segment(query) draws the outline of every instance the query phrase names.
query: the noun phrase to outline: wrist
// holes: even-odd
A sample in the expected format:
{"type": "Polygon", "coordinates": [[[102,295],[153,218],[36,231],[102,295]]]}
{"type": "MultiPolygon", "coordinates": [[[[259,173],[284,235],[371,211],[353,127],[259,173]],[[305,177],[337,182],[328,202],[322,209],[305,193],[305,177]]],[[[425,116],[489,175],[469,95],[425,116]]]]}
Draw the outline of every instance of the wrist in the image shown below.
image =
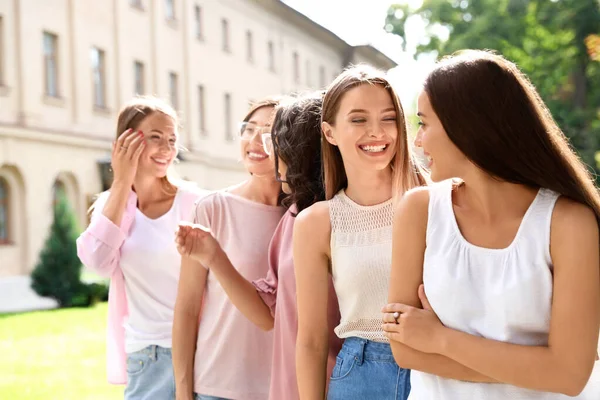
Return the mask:
{"type": "Polygon", "coordinates": [[[442,325],[438,330],[434,337],[435,337],[434,343],[436,344],[435,353],[448,357],[447,353],[451,346],[450,341],[451,343],[452,329],[446,327],[442,325]]]}
{"type": "Polygon", "coordinates": [[[225,252],[224,252],[220,246],[219,245],[213,254],[210,258],[209,258],[205,264],[205,267],[209,269],[218,269],[226,256],[225,252]]]}
{"type": "Polygon", "coordinates": [[[128,182],[127,180],[118,178],[120,179],[115,178],[111,186],[111,191],[122,190],[131,190],[132,186],[132,182],[128,182]]]}

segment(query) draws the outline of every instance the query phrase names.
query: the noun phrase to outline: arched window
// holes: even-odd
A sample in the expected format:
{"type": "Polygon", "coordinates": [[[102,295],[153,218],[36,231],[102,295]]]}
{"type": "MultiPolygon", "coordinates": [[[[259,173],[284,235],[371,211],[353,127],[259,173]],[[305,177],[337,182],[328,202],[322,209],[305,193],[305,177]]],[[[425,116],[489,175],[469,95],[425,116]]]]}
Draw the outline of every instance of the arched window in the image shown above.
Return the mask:
{"type": "Polygon", "coordinates": [[[5,244],[9,242],[9,226],[8,228],[9,220],[9,189],[7,181],[4,178],[0,177],[0,244],[5,244]]]}
{"type": "Polygon", "coordinates": [[[66,187],[63,181],[57,179],[54,184],[53,189],[53,206],[55,206],[61,196],[65,196],[67,195],[66,191],[66,187]]]}

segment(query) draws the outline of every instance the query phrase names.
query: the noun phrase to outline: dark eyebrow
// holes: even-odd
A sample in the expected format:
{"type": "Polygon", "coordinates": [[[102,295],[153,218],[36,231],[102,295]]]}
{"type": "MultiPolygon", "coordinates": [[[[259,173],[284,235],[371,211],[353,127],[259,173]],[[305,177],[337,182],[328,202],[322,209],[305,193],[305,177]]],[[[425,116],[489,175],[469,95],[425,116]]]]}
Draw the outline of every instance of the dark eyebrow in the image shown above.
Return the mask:
{"type": "Polygon", "coordinates": [[[420,117],[426,117],[423,113],[419,112],[418,111],[416,115],[420,117]]]}

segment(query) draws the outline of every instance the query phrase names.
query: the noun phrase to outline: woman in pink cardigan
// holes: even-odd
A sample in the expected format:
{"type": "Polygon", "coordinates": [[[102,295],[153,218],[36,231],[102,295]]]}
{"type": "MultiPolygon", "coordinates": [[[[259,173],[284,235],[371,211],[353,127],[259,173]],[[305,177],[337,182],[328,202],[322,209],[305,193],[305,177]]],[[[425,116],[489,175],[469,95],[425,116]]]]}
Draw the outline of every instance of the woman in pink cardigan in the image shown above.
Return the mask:
{"type": "Polygon", "coordinates": [[[193,211],[194,203],[202,196],[201,192],[176,182],[168,175],[178,150],[178,119],[174,110],[166,103],[156,98],[146,97],[134,99],[120,111],[117,127],[117,140],[113,144],[111,160],[114,176],[110,190],[101,194],[94,204],[90,225],[77,240],[78,255],[85,266],[99,275],[110,278],[107,343],[107,370],[109,383],[126,385],[125,400],[173,399],[175,393],[171,352],[171,333],[181,258],[173,242],[175,228],[181,220],[186,220],[193,211]]]}
{"type": "MultiPolygon", "coordinates": [[[[292,232],[297,213],[324,198],[322,179],[320,144],[320,117],[322,94],[316,93],[301,97],[288,104],[280,104],[275,115],[272,133],[263,134],[263,145],[266,151],[275,161],[277,180],[281,182],[285,197],[282,202],[288,209],[275,231],[269,247],[268,256],[269,270],[265,278],[251,281],[240,274],[216,240],[207,229],[199,225],[182,225],[177,236],[180,252],[196,259],[218,280],[232,303],[254,324],[265,330],[273,330],[273,351],[269,400],[299,400],[295,369],[295,353],[297,325],[296,287],[292,254],[292,232]]],[[[335,357],[341,346],[341,342],[332,331],[341,318],[332,284],[330,292],[331,297],[328,303],[330,331],[329,360],[329,373],[335,364],[335,357]]]]}

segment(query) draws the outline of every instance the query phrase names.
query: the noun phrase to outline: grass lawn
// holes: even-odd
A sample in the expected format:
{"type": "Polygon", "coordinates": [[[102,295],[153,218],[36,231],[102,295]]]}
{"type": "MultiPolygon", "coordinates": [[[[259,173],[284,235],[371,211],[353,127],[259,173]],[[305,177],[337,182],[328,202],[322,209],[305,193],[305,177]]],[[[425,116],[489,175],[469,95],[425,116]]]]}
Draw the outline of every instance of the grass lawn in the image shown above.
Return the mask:
{"type": "Polygon", "coordinates": [[[64,400],[100,399],[107,400],[123,398],[123,387],[110,385],[106,382],[105,361],[105,347],[107,302],[88,309],[70,309],[14,314],[0,315],[0,399],[12,400],[33,399],[64,400]]]}

